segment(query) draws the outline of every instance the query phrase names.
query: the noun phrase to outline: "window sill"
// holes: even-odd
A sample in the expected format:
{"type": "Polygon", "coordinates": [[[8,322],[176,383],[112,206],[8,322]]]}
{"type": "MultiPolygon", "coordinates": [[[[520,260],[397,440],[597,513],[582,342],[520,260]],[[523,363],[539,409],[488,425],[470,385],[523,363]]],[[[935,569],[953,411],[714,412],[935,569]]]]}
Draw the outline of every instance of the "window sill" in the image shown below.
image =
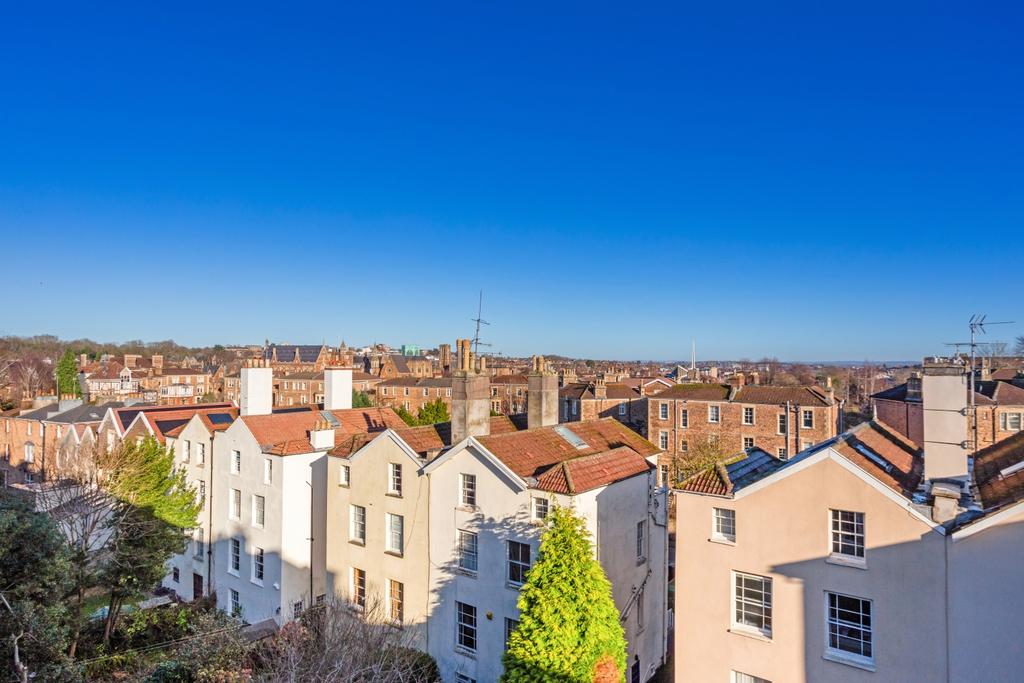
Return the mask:
{"type": "Polygon", "coordinates": [[[254,579],[250,579],[250,582],[255,585],[261,587],[263,587],[264,584],[262,580],[254,579]]]}
{"type": "Polygon", "coordinates": [[[457,645],[454,649],[455,653],[472,659],[477,659],[477,652],[457,645]]]}
{"type": "Polygon", "coordinates": [[[404,556],[404,553],[398,551],[392,550],[385,550],[385,554],[391,556],[401,558],[404,556]]]}
{"type": "Polygon", "coordinates": [[[385,494],[387,497],[400,499],[403,497],[401,493],[393,492],[394,491],[390,491],[385,494]]]}
{"type": "Polygon", "coordinates": [[[346,489],[350,488],[350,484],[340,483],[339,484],[338,486],[341,488],[346,488],[346,489]]]}
{"type": "Polygon", "coordinates": [[[230,569],[229,570],[228,568],[227,573],[228,574],[235,577],[239,577],[240,575],[238,571],[230,569]]]}
{"type": "Polygon", "coordinates": [[[876,672],[876,666],[872,663],[855,657],[840,653],[826,651],[822,656],[823,659],[829,661],[872,672],[876,672]]]}
{"type": "Polygon", "coordinates": [[[506,581],[505,586],[508,589],[516,591],[520,591],[524,584],[521,584],[510,581],[506,581]]]}
{"type": "Polygon", "coordinates": [[[460,574],[474,579],[478,578],[478,572],[473,570],[465,569],[466,568],[457,567],[456,572],[460,574]]]}
{"type": "Polygon", "coordinates": [[[767,643],[772,643],[772,638],[759,631],[735,625],[727,630],[731,633],[755,640],[767,643]]]}
{"type": "Polygon", "coordinates": [[[475,505],[458,505],[455,509],[459,511],[471,513],[475,513],[479,512],[479,507],[475,505]]]}
{"type": "Polygon", "coordinates": [[[831,554],[825,558],[825,562],[829,564],[853,568],[863,570],[867,570],[866,560],[863,558],[852,557],[835,554],[831,554]]]}
{"type": "Polygon", "coordinates": [[[363,540],[351,539],[347,542],[353,545],[361,547],[365,547],[365,541],[363,540]]]}
{"type": "Polygon", "coordinates": [[[730,546],[736,546],[736,541],[723,537],[709,537],[708,540],[710,542],[730,546]]]}

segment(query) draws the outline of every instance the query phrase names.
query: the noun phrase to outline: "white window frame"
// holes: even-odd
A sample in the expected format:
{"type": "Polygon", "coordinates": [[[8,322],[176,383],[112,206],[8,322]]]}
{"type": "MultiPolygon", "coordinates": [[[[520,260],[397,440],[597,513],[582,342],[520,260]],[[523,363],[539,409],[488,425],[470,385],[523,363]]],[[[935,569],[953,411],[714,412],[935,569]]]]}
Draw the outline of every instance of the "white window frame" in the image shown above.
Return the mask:
{"type": "Polygon", "coordinates": [[[241,454],[239,450],[231,450],[230,469],[230,473],[234,475],[240,474],[241,460],[241,454]]]}
{"type": "Polygon", "coordinates": [[[530,544],[510,539],[506,541],[506,581],[508,585],[518,588],[524,584],[526,580],[526,576],[532,566],[533,554],[530,544]],[[525,548],[526,555],[526,562],[523,562],[520,552],[525,548]],[[513,577],[513,572],[521,574],[522,581],[513,577]],[[517,553],[518,557],[513,557],[514,551],[517,553]]]}
{"type": "Polygon", "coordinates": [[[183,440],[182,461],[188,463],[190,460],[190,452],[191,442],[188,440],[183,440]]]}
{"type": "Polygon", "coordinates": [[[388,619],[394,624],[400,624],[404,623],[404,584],[394,579],[388,579],[386,585],[386,595],[388,619]],[[395,588],[396,584],[398,586],[397,597],[395,588]]]}
{"type": "Polygon", "coordinates": [[[742,424],[747,426],[751,426],[755,425],[755,410],[753,406],[744,406],[742,409],[742,424]],[[747,419],[749,414],[749,420],[747,419]]]}
{"type": "Polygon", "coordinates": [[[386,535],[385,539],[387,552],[399,555],[404,554],[404,516],[391,513],[386,513],[385,518],[385,525],[386,535]]]}
{"type": "Polygon", "coordinates": [[[266,484],[272,484],[273,480],[273,460],[270,458],[266,458],[264,461],[264,469],[263,482],[266,484]]]}
{"type": "Polygon", "coordinates": [[[731,578],[732,606],[731,613],[731,629],[737,631],[770,639],[772,638],[773,607],[773,578],[743,572],[733,571],[731,578]],[[758,603],[744,595],[739,595],[739,587],[737,583],[741,579],[760,583],[762,596],[767,595],[767,599],[758,603]],[[761,626],[737,620],[737,611],[748,612],[754,615],[760,610],[761,626]]]}
{"type": "Polygon", "coordinates": [[[458,529],[456,535],[456,552],[458,568],[462,571],[476,575],[479,567],[479,539],[477,533],[468,530],[458,529]]]}
{"type": "Polygon", "coordinates": [[[1021,431],[1024,426],[1024,414],[1017,412],[1002,412],[1000,415],[1000,431],[1021,431]],[[1012,421],[1016,421],[1016,426],[1013,426],[1012,421]]]}
{"type": "Polygon", "coordinates": [[[196,442],[197,449],[196,454],[196,465],[205,465],[205,442],[196,442]]]}
{"type": "Polygon", "coordinates": [[[666,402],[659,402],[659,420],[667,420],[669,417],[669,404],[666,402]]]}
{"type": "Polygon", "coordinates": [[[265,527],[266,505],[266,500],[264,496],[253,494],[251,498],[251,526],[261,529],[265,527]]]}
{"type": "Polygon", "coordinates": [[[265,575],[265,553],[263,548],[258,547],[254,547],[251,556],[251,574],[250,581],[257,585],[262,586],[265,575]]]}
{"type": "Polygon", "coordinates": [[[242,549],[242,543],[240,539],[236,538],[230,538],[228,549],[229,552],[228,573],[238,577],[240,573],[240,561],[242,549]]]}
{"type": "Polygon", "coordinates": [[[349,465],[341,463],[339,471],[339,486],[350,487],[351,483],[351,469],[349,465]]]}
{"type": "Polygon", "coordinates": [[[355,607],[360,610],[364,609],[366,605],[366,596],[367,584],[366,573],[364,570],[354,567],[350,567],[350,600],[355,607]],[[359,577],[361,581],[357,580],[359,577]]]}
{"type": "Polygon", "coordinates": [[[736,511],[733,509],[714,507],[712,510],[712,527],[711,540],[734,545],[736,541],[736,511]]]}
{"type": "Polygon", "coordinates": [[[475,508],[477,503],[477,497],[476,474],[460,473],[460,506],[463,507],[475,508]]]}
{"type": "Polygon", "coordinates": [[[680,427],[684,429],[688,428],[688,409],[685,408],[680,411],[680,427]]]}
{"type": "Polygon", "coordinates": [[[456,600],[456,649],[472,653],[477,652],[479,647],[479,615],[476,606],[456,600]],[[473,639],[471,644],[467,644],[469,638],[473,639]]]}
{"type": "Polygon", "coordinates": [[[716,404],[714,405],[708,405],[708,424],[720,424],[721,420],[721,406],[716,404]]]}
{"type": "Polygon", "coordinates": [[[668,431],[663,430],[659,432],[659,447],[661,451],[667,451],[669,447],[669,435],[668,431]]]}
{"type": "Polygon", "coordinates": [[[366,507],[353,504],[349,506],[349,540],[352,542],[365,545],[366,539],[366,507]]]}
{"type": "Polygon", "coordinates": [[[637,563],[643,563],[648,557],[647,519],[646,518],[637,522],[635,527],[636,531],[636,559],[637,563]]]}
{"type": "Polygon", "coordinates": [[[229,489],[229,504],[228,519],[236,521],[240,520],[241,510],[241,489],[229,489]]]}
{"type": "Polygon", "coordinates": [[[777,414],[777,435],[783,435],[787,434],[788,426],[788,415],[785,412],[777,414]]]}
{"type": "Polygon", "coordinates": [[[398,463],[388,463],[388,495],[401,497],[403,488],[402,471],[402,465],[398,463]]]}
{"type": "Polygon", "coordinates": [[[242,611],[239,591],[233,588],[229,589],[229,595],[230,609],[232,616],[236,617],[240,616],[242,611]]]}
{"type": "Polygon", "coordinates": [[[622,402],[618,404],[618,416],[625,416],[627,413],[627,402],[622,402]]]}
{"type": "Polygon", "coordinates": [[[807,429],[814,429],[814,415],[813,410],[809,409],[802,409],[801,414],[801,424],[802,428],[807,429]]]}
{"type": "Polygon", "coordinates": [[[866,515],[862,512],[830,508],[829,513],[829,554],[827,559],[832,562],[862,566],[866,563],[866,515]],[[849,549],[854,552],[845,552],[849,549]]]}
{"type": "Polygon", "coordinates": [[[539,496],[534,496],[532,499],[532,505],[531,516],[534,521],[541,521],[545,520],[550,510],[550,502],[547,497],[539,496]]]}
{"type": "Polygon", "coordinates": [[[874,670],[875,657],[874,628],[875,611],[873,607],[873,600],[832,591],[824,591],[824,658],[828,660],[874,670]],[[866,614],[869,623],[865,625],[842,619],[839,612],[848,612],[848,610],[840,610],[838,604],[839,597],[859,601],[861,611],[857,612],[863,618],[866,614]],[[859,641],[862,645],[866,643],[871,655],[858,654],[832,645],[833,628],[835,628],[837,646],[839,637],[859,641]],[[861,631],[861,638],[855,638],[848,635],[853,631],[861,631]],[[836,611],[834,615],[831,606],[833,596],[837,600],[836,611]],[[869,607],[866,613],[862,610],[865,604],[869,607]],[[845,635],[841,635],[844,628],[848,629],[845,635]],[[866,633],[867,639],[862,636],[866,633]]]}
{"type": "Polygon", "coordinates": [[[754,437],[746,436],[742,437],[743,441],[743,446],[744,450],[751,449],[755,447],[755,441],[754,437]]]}
{"type": "Polygon", "coordinates": [[[772,683],[770,680],[749,674],[733,671],[731,673],[730,683],[772,683]]]}

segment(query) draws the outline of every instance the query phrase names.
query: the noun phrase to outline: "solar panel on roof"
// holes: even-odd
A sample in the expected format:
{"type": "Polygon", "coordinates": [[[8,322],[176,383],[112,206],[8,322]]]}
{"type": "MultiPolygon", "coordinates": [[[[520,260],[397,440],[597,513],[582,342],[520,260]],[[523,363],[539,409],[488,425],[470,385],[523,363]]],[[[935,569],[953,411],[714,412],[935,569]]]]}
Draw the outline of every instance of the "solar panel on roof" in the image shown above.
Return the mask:
{"type": "Polygon", "coordinates": [[[211,413],[213,414],[208,414],[208,418],[212,424],[230,424],[233,420],[232,416],[228,413],[211,413]]]}
{"type": "Polygon", "coordinates": [[[554,427],[554,431],[571,445],[575,448],[580,450],[588,448],[589,446],[585,441],[567,427],[560,425],[554,427]]]}

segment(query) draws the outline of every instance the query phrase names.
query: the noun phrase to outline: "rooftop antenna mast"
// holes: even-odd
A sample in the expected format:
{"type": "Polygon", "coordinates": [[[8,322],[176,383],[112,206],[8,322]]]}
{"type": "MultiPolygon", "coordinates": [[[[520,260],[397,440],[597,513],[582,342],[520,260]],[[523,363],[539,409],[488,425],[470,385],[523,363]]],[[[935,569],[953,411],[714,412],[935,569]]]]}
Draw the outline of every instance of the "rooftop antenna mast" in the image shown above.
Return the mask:
{"type": "Polygon", "coordinates": [[[471,319],[476,325],[474,338],[472,340],[474,356],[478,356],[480,346],[490,347],[491,343],[485,343],[480,340],[480,335],[481,325],[490,325],[490,323],[482,318],[482,288],[479,295],[478,314],[476,318],[471,319]]]}
{"type": "Polygon", "coordinates": [[[978,343],[977,338],[978,334],[987,334],[986,325],[998,325],[1013,324],[1013,321],[999,321],[991,322],[987,321],[987,314],[973,314],[969,320],[968,326],[970,331],[970,341],[946,344],[954,346],[956,358],[959,358],[961,346],[968,346],[970,354],[969,373],[969,414],[974,421],[974,427],[972,435],[973,449],[976,454],[978,448],[975,392],[976,360],[978,343]]]}

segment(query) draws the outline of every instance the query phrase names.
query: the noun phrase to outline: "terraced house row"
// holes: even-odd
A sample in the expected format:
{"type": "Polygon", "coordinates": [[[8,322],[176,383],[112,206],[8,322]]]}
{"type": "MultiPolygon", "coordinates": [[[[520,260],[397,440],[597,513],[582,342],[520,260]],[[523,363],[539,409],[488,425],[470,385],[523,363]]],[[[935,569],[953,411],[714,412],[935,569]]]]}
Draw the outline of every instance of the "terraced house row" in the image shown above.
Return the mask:
{"type": "Polygon", "coordinates": [[[517,622],[518,590],[537,555],[542,521],[553,505],[571,505],[586,519],[598,557],[610,579],[628,641],[631,669],[645,682],[663,661],[666,649],[668,559],[666,494],[655,478],[658,448],[614,419],[558,425],[558,380],[539,360],[527,378],[531,398],[525,416],[490,417],[489,377],[476,371],[468,358],[452,377],[452,422],[424,427],[408,427],[389,407],[351,408],[352,370],[327,367],[324,374],[324,405],[274,409],[272,402],[272,369],[259,360],[242,369],[240,406],[220,405],[182,418],[145,417],[158,429],[204,497],[202,521],[187,552],[172,559],[164,584],[185,599],[214,594],[220,607],[254,623],[268,620],[281,625],[330,595],[342,596],[359,609],[376,611],[409,631],[415,644],[437,659],[445,681],[497,681],[507,636],[517,622]]]}

